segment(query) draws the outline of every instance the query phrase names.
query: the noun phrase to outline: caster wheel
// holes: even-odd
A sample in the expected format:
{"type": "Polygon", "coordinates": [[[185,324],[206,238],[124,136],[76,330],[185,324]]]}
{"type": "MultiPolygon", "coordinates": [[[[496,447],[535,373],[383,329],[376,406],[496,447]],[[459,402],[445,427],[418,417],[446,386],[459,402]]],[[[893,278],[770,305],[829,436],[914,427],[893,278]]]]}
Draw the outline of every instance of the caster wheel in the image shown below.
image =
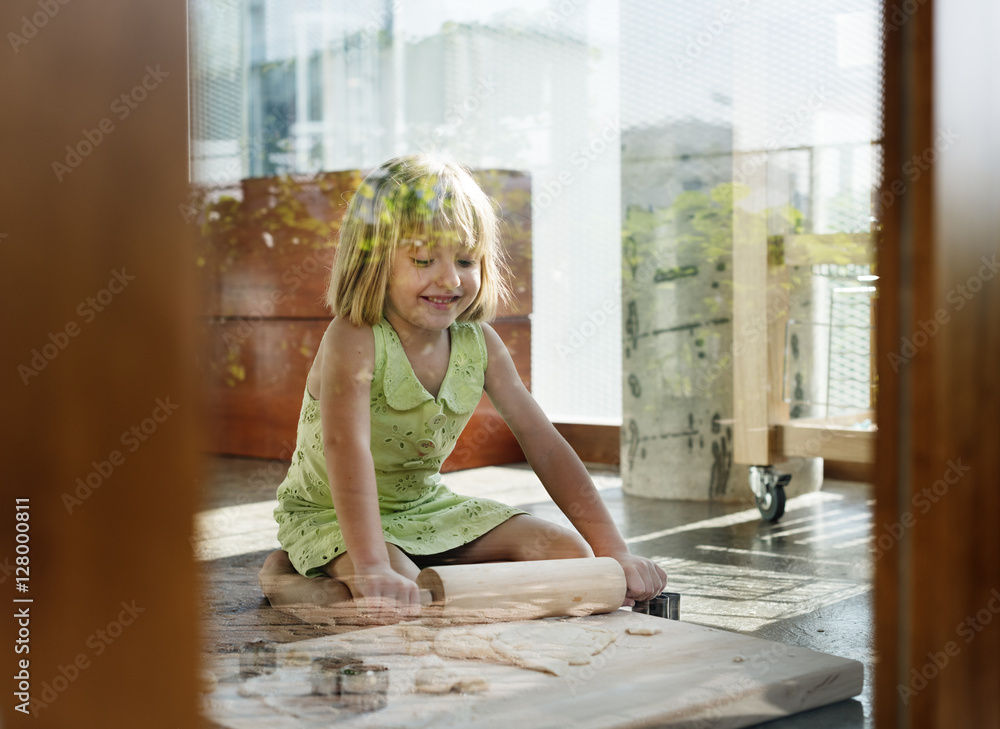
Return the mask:
{"type": "Polygon", "coordinates": [[[766,492],[763,497],[755,497],[757,507],[760,512],[763,519],[769,522],[777,522],[784,513],[786,498],[784,488],[781,484],[768,484],[766,487],[766,492]]]}

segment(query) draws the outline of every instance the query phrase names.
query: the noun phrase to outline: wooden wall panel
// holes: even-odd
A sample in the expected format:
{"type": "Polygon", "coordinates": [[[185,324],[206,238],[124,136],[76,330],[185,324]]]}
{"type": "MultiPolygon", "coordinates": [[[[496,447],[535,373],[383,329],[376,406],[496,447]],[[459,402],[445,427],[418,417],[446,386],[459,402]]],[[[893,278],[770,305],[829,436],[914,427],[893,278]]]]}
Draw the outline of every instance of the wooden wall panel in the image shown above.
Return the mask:
{"type": "Polygon", "coordinates": [[[616,465],[620,462],[621,446],[621,426],[569,423],[556,423],[555,427],[571,446],[584,463],[597,463],[611,465],[616,465]]]}
{"type": "Polygon", "coordinates": [[[530,315],[533,310],[532,277],[531,183],[528,173],[506,170],[473,171],[474,177],[486,193],[496,201],[501,223],[501,231],[506,247],[507,263],[511,274],[509,279],[513,295],[512,300],[498,312],[498,319],[530,315]]]}
{"type": "MultiPolygon", "coordinates": [[[[330,318],[324,300],[329,270],[332,266],[340,223],[348,202],[365,175],[360,171],[324,172],[310,176],[242,179],[238,196],[231,190],[197,190],[184,207],[185,218],[200,225],[201,239],[195,262],[203,289],[204,313],[206,317],[330,318]]],[[[485,191],[498,202],[514,298],[499,311],[499,318],[528,315],[532,312],[531,272],[530,178],[522,173],[487,169],[473,173],[485,191]]]]}
{"type": "Polygon", "coordinates": [[[256,322],[243,319],[204,322],[206,349],[203,353],[208,428],[207,451],[221,454],[290,460],[308,371],[328,324],[328,320],[301,320],[267,319],[256,322]]]}
{"type": "Polygon", "coordinates": [[[357,171],[322,174],[306,178],[270,178],[248,179],[241,182],[241,201],[220,191],[200,191],[190,205],[189,216],[200,220],[202,233],[200,249],[196,264],[204,291],[204,314],[211,317],[326,318],[328,313],[323,301],[341,219],[348,200],[361,181],[362,175],[357,171]]]}
{"type": "Polygon", "coordinates": [[[190,542],[198,492],[199,401],[194,373],[196,296],[193,275],[193,231],[177,211],[187,197],[188,148],[186,8],[183,2],[154,3],[110,0],[94,3],[7,0],[0,5],[4,45],[0,76],[2,163],[0,178],[0,315],[2,319],[0,448],[2,452],[2,592],[0,672],[5,679],[0,724],[6,727],[105,729],[194,729],[198,727],[199,587],[190,542]],[[28,570],[15,573],[15,523],[27,524],[28,570]],[[22,669],[32,717],[14,710],[24,700],[14,695],[22,669]],[[28,522],[15,522],[15,499],[30,499],[28,522]]]}
{"type": "MultiPolygon", "coordinates": [[[[460,437],[452,454],[442,466],[442,471],[446,472],[521,461],[525,460],[524,454],[512,433],[484,394],[473,416],[460,437]]],[[[499,320],[492,324],[508,349],[518,372],[526,386],[530,389],[531,335],[530,321],[526,316],[499,320]]]]}
{"type": "MultiPolygon", "coordinates": [[[[308,371],[328,323],[326,319],[242,319],[216,320],[202,321],[205,346],[201,356],[208,429],[205,448],[214,453],[286,460],[290,458],[308,371]]],[[[472,419],[456,445],[456,451],[442,469],[448,471],[523,460],[523,454],[512,434],[484,395],[472,419]]],[[[530,321],[526,316],[499,320],[492,324],[505,343],[525,384],[530,387],[530,321]]]]}

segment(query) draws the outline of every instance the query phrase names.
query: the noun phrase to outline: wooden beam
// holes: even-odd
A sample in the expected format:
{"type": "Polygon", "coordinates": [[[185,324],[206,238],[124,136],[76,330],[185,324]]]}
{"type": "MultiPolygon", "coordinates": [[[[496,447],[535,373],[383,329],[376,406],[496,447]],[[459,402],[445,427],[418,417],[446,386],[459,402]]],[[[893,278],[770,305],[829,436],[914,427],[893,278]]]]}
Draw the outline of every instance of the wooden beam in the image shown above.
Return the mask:
{"type": "MultiPolygon", "coordinates": [[[[764,465],[770,463],[769,440],[769,384],[772,374],[769,365],[768,274],[766,221],[761,213],[766,186],[766,175],[762,164],[747,176],[752,193],[733,206],[733,381],[734,415],[733,431],[734,461],[738,463],[764,465]]],[[[734,154],[734,168],[747,166],[737,162],[745,155],[734,154]]]]}
{"type": "Polygon", "coordinates": [[[869,484],[874,483],[874,461],[870,463],[859,463],[847,462],[825,459],[823,465],[823,475],[824,481],[831,480],[845,481],[869,484]]]}
{"type": "Polygon", "coordinates": [[[199,496],[200,399],[193,372],[196,355],[193,233],[178,210],[188,197],[187,20],[184,2],[138,3],[125,0],[79,3],[12,0],[0,4],[0,24],[6,41],[0,84],[0,135],[5,149],[0,185],[0,313],[3,335],[0,441],[3,445],[4,554],[9,556],[1,631],[9,641],[0,653],[0,673],[8,679],[0,722],[6,726],[175,729],[199,727],[199,584],[189,540],[199,496]],[[15,523],[27,526],[23,570],[14,575],[15,523]],[[27,520],[15,522],[15,498],[25,500],[27,520]],[[22,670],[28,697],[12,695],[22,670]],[[27,697],[33,718],[14,713],[27,697]],[[25,592],[15,592],[15,577],[24,578],[25,592]]]}
{"type": "MultiPolygon", "coordinates": [[[[877,436],[874,481],[876,501],[874,511],[875,525],[897,524],[905,500],[905,487],[901,484],[900,411],[902,396],[900,379],[885,361],[886,354],[896,351],[901,334],[900,315],[903,263],[912,259],[910,254],[902,255],[901,237],[907,222],[902,213],[904,206],[910,207],[908,199],[897,199],[890,187],[907,157],[911,120],[912,88],[930,91],[908,71],[908,49],[918,24],[929,28],[929,11],[918,11],[921,16],[891,34],[884,31],[890,22],[890,5],[884,4],[882,17],[883,39],[883,178],[876,200],[881,237],[876,254],[876,269],[879,275],[875,338],[878,397],[876,401],[876,420],[881,428],[877,436]]],[[[875,651],[879,658],[873,679],[875,723],[880,727],[903,728],[903,706],[897,693],[898,680],[905,664],[904,644],[909,624],[908,604],[901,592],[902,569],[898,545],[888,536],[887,549],[877,554],[874,579],[875,651]]],[[[876,528],[875,543],[883,531],[876,528]]],[[[921,108],[930,101],[922,99],[921,108]]]]}
{"type": "Polygon", "coordinates": [[[784,457],[824,458],[840,461],[856,463],[872,463],[874,459],[874,451],[876,430],[859,430],[827,423],[795,420],[777,425],[777,451],[784,457]]]}
{"type": "MultiPolygon", "coordinates": [[[[769,258],[768,262],[765,322],[767,326],[767,344],[766,349],[768,376],[765,385],[767,395],[769,428],[773,429],[776,424],[788,422],[790,418],[790,404],[784,398],[786,332],[791,305],[790,300],[791,284],[789,270],[786,266],[778,264],[769,258]]],[[[778,460],[775,452],[770,452],[766,464],[778,460]]]]}
{"type": "Polygon", "coordinates": [[[733,146],[732,167],[734,183],[732,217],[733,337],[733,461],[740,464],[763,465],[770,463],[769,430],[771,403],[768,386],[771,380],[769,337],[772,323],[768,321],[769,287],[767,224],[765,213],[768,204],[766,153],[757,152],[766,146],[761,131],[766,128],[765,112],[757,91],[761,68],[747,59],[757,58],[756,49],[764,32],[762,19],[751,14],[733,28],[733,146]]]}

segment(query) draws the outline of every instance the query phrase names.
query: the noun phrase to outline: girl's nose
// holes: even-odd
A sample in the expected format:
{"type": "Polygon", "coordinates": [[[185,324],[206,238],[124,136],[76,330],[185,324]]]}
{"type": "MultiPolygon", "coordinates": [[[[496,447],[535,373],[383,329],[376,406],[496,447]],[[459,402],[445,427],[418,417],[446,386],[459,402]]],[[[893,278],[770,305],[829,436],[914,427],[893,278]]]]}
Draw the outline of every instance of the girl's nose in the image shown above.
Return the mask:
{"type": "Polygon", "coordinates": [[[459,287],[461,282],[457,267],[455,263],[451,261],[443,261],[439,276],[439,285],[447,289],[454,289],[459,287]]]}

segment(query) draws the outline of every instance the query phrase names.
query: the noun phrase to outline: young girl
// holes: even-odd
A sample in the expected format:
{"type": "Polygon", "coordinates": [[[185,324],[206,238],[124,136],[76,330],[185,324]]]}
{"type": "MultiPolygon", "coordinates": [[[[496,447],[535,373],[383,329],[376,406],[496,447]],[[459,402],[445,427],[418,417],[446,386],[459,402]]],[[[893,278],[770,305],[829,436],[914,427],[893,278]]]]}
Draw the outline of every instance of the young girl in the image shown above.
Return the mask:
{"type": "Polygon", "coordinates": [[[308,375],[298,427],[297,447],[287,476],[277,491],[278,540],[284,549],[269,556],[260,574],[261,586],[273,605],[334,602],[353,595],[360,614],[388,620],[418,614],[417,565],[610,556],[622,564],[627,580],[627,603],[656,596],[665,586],[666,575],[656,563],[630,554],[582,463],[526,390],[501,339],[487,323],[506,294],[497,219],[490,201],[465,169],[449,161],[417,155],[390,160],[367,177],[348,205],[326,299],[334,314],[308,375]],[[456,495],[441,482],[440,469],[485,390],[519,442],[531,467],[577,531],[565,529],[493,500],[456,495]]]}

